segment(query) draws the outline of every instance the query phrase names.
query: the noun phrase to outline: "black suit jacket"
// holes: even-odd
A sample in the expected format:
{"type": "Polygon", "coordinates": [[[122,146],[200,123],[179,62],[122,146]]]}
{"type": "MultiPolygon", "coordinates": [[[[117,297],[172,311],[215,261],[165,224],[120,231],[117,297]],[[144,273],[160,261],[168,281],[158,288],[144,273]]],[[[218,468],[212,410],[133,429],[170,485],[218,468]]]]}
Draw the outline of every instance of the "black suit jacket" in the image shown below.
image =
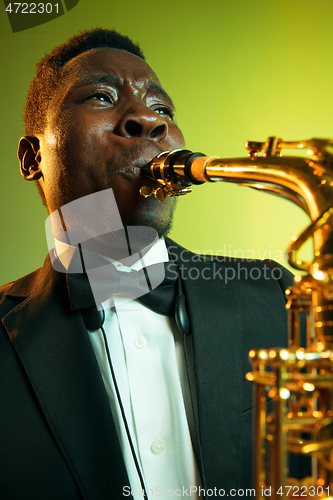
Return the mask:
{"type": "MultiPolygon", "coordinates": [[[[97,362],[80,313],[70,311],[65,275],[54,271],[48,257],[41,269],[1,288],[0,367],[0,493],[2,499],[25,500],[82,499],[98,500],[123,498],[123,487],[129,484],[108,401],[97,362]]],[[[248,262],[235,259],[202,259],[169,240],[169,250],[180,268],[192,329],[199,424],[207,488],[225,489],[250,488],[252,484],[252,385],[244,378],[250,368],[247,357],[250,348],[287,346],[287,320],[283,289],[291,283],[291,273],[278,267],[274,272],[269,262],[248,262]]]]}

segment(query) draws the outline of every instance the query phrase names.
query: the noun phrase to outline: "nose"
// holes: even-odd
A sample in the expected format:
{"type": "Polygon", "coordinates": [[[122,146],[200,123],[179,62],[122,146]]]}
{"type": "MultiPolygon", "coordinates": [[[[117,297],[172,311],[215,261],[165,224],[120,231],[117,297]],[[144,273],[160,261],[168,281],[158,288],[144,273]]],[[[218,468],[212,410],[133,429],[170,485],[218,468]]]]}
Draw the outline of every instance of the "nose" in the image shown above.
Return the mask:
{"type": "Polygon", "coordinates": [[[120,122],[118,131],[121,136],[128,138],[143,138],[153,140],[157,142],[162,142],[168,134],[168,125],[166,121],[161,118],[161,116],[151,109],[141,104],[140,106],[125,115],[120,122]]]}

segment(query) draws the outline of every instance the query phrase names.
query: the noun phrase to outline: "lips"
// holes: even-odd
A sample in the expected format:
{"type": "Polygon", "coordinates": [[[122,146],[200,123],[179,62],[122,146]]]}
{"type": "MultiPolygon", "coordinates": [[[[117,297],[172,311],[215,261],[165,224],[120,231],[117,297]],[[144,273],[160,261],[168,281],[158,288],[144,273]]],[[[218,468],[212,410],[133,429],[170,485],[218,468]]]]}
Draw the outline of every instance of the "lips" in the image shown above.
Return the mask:
{"type": "MultiPolygon", "coordinates": [[[[137,157],[131,161],[126,162],[126,166],[122,166],[111,171],[114,173],[124,173],[136,176],[140,176],[144,175],[141,169],[150,162],[154,158],[162,152],[158,147],[151,148],[143,154],[141,151],[136,151],[137,157]]],[[[135,151],[133,155],[134,157],[135,151]]]]}
{"type": "Polygon", "coordinates": [[[121,172],[129,173],[135,175],[141,175],[141,167],[134,166],[132,167],[128,167],[122,170],[118,170],[121,172]]]}

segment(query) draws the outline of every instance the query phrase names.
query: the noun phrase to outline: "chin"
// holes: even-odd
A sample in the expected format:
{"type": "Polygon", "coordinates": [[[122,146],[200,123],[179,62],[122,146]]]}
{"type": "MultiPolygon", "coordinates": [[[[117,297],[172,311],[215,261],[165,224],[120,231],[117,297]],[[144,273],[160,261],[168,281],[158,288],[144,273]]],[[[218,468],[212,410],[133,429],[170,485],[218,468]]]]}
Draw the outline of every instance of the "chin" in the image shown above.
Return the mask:
{"type": "Polygon", "coordinates": [[[145,204],[141,210],[130,216],[123,218],[123,224],[126,226],[145,226],[150,227],[156,230],[159,238],[167,236],[172,228],[173,223],[174,211],[176,207],[177,199],[175,198],[170,198],[162,202],[158,201],[155,199],[143,200],[145,204]]]}
{"type": "Polygon", "coordinates": [[[164,237],[168,235],[172,227],[173,223],[173,214],[167,219],[162,219],[164,220],[159,219],[157,220],[153,218],[147,217],[139,217],[141,216],[134,217],[126,222],[125,226],[143,226],[150,227],[156,230],[159,238],[164,237]]]}

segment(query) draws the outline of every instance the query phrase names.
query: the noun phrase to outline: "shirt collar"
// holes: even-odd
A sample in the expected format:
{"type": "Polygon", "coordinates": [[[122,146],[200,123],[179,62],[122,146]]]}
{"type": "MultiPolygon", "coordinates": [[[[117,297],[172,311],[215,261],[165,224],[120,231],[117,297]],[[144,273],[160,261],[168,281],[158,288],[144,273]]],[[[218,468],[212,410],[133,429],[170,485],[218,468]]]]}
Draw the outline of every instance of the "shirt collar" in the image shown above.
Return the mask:
{"type": "MultiPolygon", "coordinates": [[[[169,261],[169,257],[164,237],[155,241],[147,251],[143,251],[125,258],[120,261],[116,261],[109,257],[101,256],[108,261],[113,263],[118,270],[124,272],[137,271],[145,267],[155,264],[169,261]]],[[[55,253],[56,257],[67,270],[72,266],[74,260],[79,258],[79,251],[78,247],[70,245],[54,238],[55,244],[55,253]]],[[[93,253],[85,251],[88,255],[93,253]]]]}

